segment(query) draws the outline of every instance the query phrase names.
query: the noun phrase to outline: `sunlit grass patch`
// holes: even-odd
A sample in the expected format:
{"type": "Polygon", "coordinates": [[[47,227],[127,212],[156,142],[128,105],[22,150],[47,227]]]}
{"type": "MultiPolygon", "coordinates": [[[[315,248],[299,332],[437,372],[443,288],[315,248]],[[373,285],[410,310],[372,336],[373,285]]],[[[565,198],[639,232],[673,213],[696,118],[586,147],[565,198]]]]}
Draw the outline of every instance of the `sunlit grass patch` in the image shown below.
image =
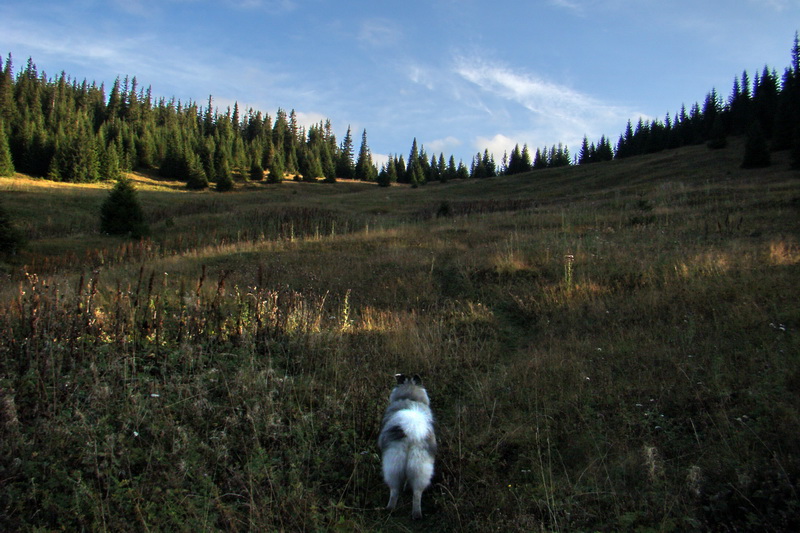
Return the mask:
{"type": "Polygon", "coordinates": [[[695,276],[714,276],[724,274],[730,270],[740,258],[734,258],[726,252],[710,250],[699,253],[685,261],[682,261],[675,265],[675,271],[678,276],[684,278],[691,278],[695,276]]]}
{"type": "Polygon", "coordinates": [[[770,264],[777,265],[794,265],[800,263],[800,246],[795,239],[783,239],[776,241],[769,242],[769,258],[770,264]]]}

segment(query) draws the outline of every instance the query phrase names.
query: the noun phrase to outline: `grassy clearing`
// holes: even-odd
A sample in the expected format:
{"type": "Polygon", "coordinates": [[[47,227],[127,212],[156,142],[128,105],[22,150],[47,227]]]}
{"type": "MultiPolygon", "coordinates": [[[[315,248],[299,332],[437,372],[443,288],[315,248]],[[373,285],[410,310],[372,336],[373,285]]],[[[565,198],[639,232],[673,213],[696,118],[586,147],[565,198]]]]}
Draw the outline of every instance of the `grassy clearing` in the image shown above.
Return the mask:
{"type": "Polygon", "coordinates": [[[154,233],[152,242],[130,243],[98,235],[95,218],[108,188],[54,186],[34,180],[1,180],[5,205],[30,237],[30,249],[6,266],[0,309],[0,528],[14,530],[50,528],[113,530],[454,530],[615,530],[796,529],[800,416],[800,288],[800,183],[779,153],[774,168],[742,172],[735,147],[718,153],[697,147],[624,161],[476,182],[383,189],[358,183],[255,185],[235,194],[191,193],[141,179],[138,187],[154,233]],[[421,372],[431,393],[441,445],[434,485],[423,498],[424,524],[410,522],[410,497],[404,496],[397,512],[388,515],[375,439],[393,373],[421,372]]]}

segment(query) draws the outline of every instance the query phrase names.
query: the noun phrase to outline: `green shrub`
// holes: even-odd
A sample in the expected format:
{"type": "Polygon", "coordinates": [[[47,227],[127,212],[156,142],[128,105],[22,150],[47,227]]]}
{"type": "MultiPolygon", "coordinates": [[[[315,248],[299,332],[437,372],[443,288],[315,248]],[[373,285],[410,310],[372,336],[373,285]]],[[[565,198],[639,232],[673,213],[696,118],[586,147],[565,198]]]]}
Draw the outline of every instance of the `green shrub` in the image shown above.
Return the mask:
{"type": "Polygon", "coordinates": [[[136,191],[131,181],[126,178],[121,178],[117,183],[101,207],[101,232],[113,235],[129,235],[134,238],[141,238],[149,234],[149,229],[144,219],[144,215],[137,196],[136,191]]]}

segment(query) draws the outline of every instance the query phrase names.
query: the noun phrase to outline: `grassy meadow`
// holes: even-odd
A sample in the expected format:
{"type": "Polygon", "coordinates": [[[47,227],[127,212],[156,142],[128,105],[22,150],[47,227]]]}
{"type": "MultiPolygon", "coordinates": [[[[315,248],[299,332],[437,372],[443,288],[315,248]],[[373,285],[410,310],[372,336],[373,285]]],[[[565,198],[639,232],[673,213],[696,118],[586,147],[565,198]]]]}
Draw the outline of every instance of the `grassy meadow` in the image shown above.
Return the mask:
{"type": "Polygon", "coordinates": [[[188,192],[179,185],[132,173],[153,235],[141,243],[99,234],[99,209],[111,185],[68,185],[23,177],[0,178],[3,205],[29,240],[26,250],[0,264],[0,530],[185,531],[578,531],[797,530],[800,520],[800,173],[789,170],[788,153],[774,153],[772,168],[741,171],[741,140],[722,151],[693,147],[625,160],[472,181],[383,189],[371,184],[238,183],[235,193],[188,192]],[[408,492],[394,513],[388,513],[376,441],[385,404],[396,372],[421,373],[432,400],[440,445],[433,484],[423,497],[423,521],[412,522],[408,492]]]}

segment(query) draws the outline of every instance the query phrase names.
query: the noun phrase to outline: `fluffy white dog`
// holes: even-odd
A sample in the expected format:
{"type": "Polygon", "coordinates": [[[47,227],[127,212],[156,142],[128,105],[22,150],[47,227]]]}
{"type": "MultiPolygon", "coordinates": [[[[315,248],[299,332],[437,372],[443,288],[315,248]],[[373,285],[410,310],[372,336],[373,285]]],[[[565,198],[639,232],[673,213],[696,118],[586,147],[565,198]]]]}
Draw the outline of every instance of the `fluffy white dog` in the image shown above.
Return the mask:
{"type": "Polygon", "coordinates": [[[406,483],[410,484],[413,494],[412,518],[422,518],[421,505],[422,492],[429,486],[433,473],[436,444],[430,400],[418,374],[411,377],[401,374],[396,374],[397,384],[390,394],[388,406],[383,417],[382,427],[378,443],[382,453],[382,466],[384,479],[390,489],[390,496],[387,509],[395,509],[400,491],[406,483]]]}

